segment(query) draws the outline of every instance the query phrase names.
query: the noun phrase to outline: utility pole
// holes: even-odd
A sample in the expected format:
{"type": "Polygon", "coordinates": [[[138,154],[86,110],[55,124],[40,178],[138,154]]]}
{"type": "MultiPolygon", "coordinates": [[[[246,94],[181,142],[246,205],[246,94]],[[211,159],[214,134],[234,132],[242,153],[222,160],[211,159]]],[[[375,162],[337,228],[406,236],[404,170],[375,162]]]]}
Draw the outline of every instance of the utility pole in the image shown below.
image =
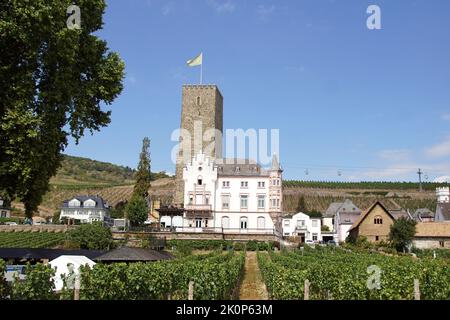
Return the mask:
{"type": "Polygon", "coordinates": [[[417,173],[419,176],[419,191],[422,192],[422,178],[421,180],[423,172],[419,167],[419,169],[417,173]]]}

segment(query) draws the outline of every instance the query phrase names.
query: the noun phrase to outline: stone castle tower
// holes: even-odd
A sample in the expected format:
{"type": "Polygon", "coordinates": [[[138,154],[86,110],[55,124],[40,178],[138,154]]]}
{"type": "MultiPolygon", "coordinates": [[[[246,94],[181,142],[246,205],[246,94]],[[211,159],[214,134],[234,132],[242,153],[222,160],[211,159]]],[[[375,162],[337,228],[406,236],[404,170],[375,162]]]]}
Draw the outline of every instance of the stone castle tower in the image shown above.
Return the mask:
{"type": "Polygon", "coordinates": [[[217,86],[215,85],[184,85],[182,89],[182,104],[180,142],[180,150],[177,157],[176,172],[176,181],[174,201],[174,205],[183,205],[184,192],[183,169],[186,163],[190,162],[195,155],[201,151],[213,159],[222,159],[223,108],[223,98],[217,86]],[[187,138],[183,138],[186,132],[190,134],[187,138]]]}

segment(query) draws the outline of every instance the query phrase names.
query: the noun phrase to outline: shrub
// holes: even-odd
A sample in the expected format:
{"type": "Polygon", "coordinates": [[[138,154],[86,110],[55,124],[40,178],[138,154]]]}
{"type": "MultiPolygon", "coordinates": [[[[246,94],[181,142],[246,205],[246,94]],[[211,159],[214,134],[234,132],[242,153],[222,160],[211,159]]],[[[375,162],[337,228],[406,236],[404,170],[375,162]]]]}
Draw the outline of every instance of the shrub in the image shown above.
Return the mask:
{"type": "Polygon", "coordinates": [[[72,242],[72,244],[78,245],[80,249],[99,250],[105,250],[111,248],[113,244],[112,235],[111,230],[100,223],[94,223],[92,224],[84,224],[68,232],[68,240],[72,242]]]}

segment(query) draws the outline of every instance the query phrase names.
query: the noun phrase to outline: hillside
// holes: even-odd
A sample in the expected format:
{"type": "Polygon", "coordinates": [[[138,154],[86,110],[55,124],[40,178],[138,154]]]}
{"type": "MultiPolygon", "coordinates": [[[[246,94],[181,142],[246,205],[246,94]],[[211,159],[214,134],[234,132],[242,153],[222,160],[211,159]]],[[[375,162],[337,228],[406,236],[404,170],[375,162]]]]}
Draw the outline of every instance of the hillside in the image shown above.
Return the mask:
{"type": "MultiPolygon", "coordinates": [[[[392,209],[401,207],[412,211],[424,207],[434,211],[436,207],[435,187],[444,185],[432,184],[424,184],[424,192],[417,192],[418,185],[414,183],[396,182],[369,182],[351,183],[329,182],[299,181],[284,181],[284,187],[283,208],[285,212],[295,212],[300,196],[304,197],[308,210],[325,212],[330,203],[350,199],[359,207],[364,210],[377,200],[382,201],[387,207],[392,209]]],[[[135,171],[131,168],[79,157],[65,156],[63,163],[57,174],[51,181],[50,191],[45,194],[39,212],[41,216],[49,216],[59,209],[63,201],[77,195],[100,195],[114,207],[118,204],[129,200],[133,191],[134,182],[133,178],[135,171]]],[[[150,192],[152,198],[159,199],[164,203],[171,203],[175,186],[175,179],[163,173],[153,173],[153,180],[150,192]]],[[[13,203],[18,210],[24,207],[19,203],[13,203]]]]}
{"type": "Polygon", "coordinates": [[[83,188],[89,186],[89,187],[126,185],[130,185],[134,183],[133,177],[135,171],[131,168],[84,158],[65,155],[61,166],[58,171],[56,176],[51,179],[50,184],[61,188],[83,188]]]}

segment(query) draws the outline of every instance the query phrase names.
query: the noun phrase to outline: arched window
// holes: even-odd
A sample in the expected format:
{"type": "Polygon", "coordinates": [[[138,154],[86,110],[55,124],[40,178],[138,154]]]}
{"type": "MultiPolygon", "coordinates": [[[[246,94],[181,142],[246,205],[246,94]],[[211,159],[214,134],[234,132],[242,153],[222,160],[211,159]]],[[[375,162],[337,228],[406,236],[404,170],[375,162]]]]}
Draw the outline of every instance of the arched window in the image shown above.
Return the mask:
{"type": "Polygon", "coordinates": [[[382,218],[381,216],[375,216],[374,220],[374,224],[381,225],[383,223],[382,218]]]}
{"type": "Polygon", "coordinates": [[[265,218],[261,216],[257,218],[257,228],[260,229],[265,229],[265,218]]]}
{"type": "Polygon", "coordinates": [[[248,218],[246,217],[241,217],[240,220],[240,229],[247,229],[248,227],[248,218]]]}
{"type": "Polygon", "coordinates": [[[199,107],[201,104],[201,99],[198,95],[196,102],[199,107]]]}
{"type": "Polygon", "coordinates": [[[222,228],[225,229],[229,229],[229,217],[227,216],[223,216],[222,219],[222,228]]]}

